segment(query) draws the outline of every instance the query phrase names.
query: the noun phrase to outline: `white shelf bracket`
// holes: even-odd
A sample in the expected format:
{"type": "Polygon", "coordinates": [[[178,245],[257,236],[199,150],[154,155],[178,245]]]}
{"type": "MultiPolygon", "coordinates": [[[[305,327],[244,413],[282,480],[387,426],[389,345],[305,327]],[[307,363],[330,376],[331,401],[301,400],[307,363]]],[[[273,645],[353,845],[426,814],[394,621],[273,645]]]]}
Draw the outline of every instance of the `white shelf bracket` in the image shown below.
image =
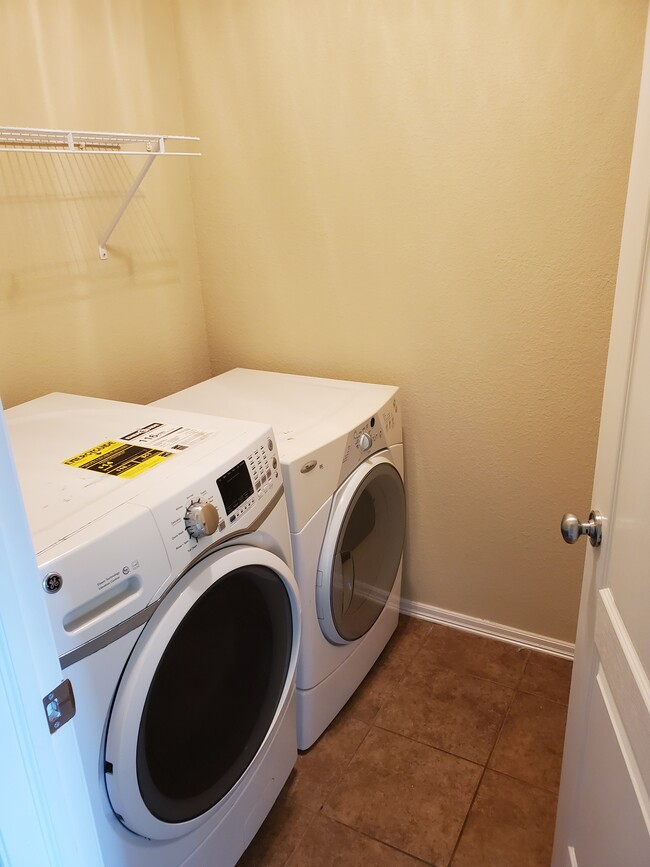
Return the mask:
{"type": "Polygon", "coordinates": [[[64,154],[82,158],[105,154],[146,156],[145,162],[127,193],[125,198],[99,243],[99,254],[101,259],[108,258],[107,242],[157,156],[200,156],[200,152],[184,152],[166,149],[166,141],[200,141],[196,136],[175,136],[152,134],[139,134],[116,132],[95,132],[0,126],[0,152],[19,152],[43,155],[54,154],[64,154]]]}
{"type": "Polygon", "coordinates": [[[106,245],[111,235],[128,206],[135,195],[139,187],[154,161],[159,154],[164,153],[164,140],[161,136],[158,140],[154,148],[147,158],[143,166],[130,187],[122,204],[116,213],[108,228],[100,240],[99,245],[99,257],[104,260],[108,258],[108,253],[106,245]]]}

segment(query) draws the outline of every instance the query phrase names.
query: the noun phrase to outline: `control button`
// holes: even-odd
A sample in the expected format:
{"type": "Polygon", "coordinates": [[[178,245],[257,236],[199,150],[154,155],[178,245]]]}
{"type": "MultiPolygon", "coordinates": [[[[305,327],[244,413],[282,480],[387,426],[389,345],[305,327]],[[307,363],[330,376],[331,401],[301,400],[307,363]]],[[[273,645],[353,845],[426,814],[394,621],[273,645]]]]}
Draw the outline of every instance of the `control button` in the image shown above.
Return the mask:
{"type": "Polygon", "coordinates": [[[218,511],[213,504],[207,502],[197,501],[188,507],[185,514],[185,525],[190,537],[197,539],[215,533],[219,525],[219,516],[218,511]]]}
{"type": "Polygon", "coordinates": [[[360,436],[358,441],[359,447],[361,451],[367,451],[372,445],[372,440],[370,436],[367,432],[363,432],[360,436]]]}

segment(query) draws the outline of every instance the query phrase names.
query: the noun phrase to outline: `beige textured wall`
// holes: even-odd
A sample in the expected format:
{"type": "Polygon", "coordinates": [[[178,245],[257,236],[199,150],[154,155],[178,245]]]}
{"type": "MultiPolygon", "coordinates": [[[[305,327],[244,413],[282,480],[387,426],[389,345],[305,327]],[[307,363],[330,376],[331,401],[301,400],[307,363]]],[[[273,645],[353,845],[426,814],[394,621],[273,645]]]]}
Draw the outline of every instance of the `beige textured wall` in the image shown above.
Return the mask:
{"type": "Polygon", "coordinates": [[[566,640],[573,640],[584,548],[563,546],[558,529],[561,512],[571,508],[586,516],[589,506],[607,340],[635,113],[646,10],[646,0],[410,0],[220,0],[178,0],[176,9],[187,126],[202,135],[203,160],[192,166],[200,259],[214,373],[238,365],[400,384],[404,394],[409,521],[404,594],[414,600],[566,640]]]}
{"type": "Polygon", "coordinates": [[[207,315],[213,373],[238,365],[401,384],[404,391],[409,507],[405,595],[414,600],[567,640],[573,636],[584,547],[564,547],[556,526],[568,507],[587,515],[589,504],[605,356],[640,68],[647,0],[411,0],[104,0],[25,0],[0,4],[0,120],[2,124],[200,134],[202,159],[158,161],[112,237],[110,259],[100,262],[96,245],[141,161],[127,158],[76,159],[0,154],[0,392],[6,406],[55,389],[144,402],[209,375],[203,304],[207,315]]]}
{"type": "MultiPolygon", "coordinates": [[[[99,261],[98,243],[143,162],[142,158],[41,156],[0,153],[0,393],[6,407],[54,389],[127,400],[147,400],[209,374],[209,368],[189,179],[189,161],[180,157],[157,160],[111,239],[109,260],[99,261]]],[[[0,4],[0,121],[2,125],[181,134],[185,132],[171,3],[160,0],[117,0],[95,3],[84,0],[9,0],[0,4]]]]}

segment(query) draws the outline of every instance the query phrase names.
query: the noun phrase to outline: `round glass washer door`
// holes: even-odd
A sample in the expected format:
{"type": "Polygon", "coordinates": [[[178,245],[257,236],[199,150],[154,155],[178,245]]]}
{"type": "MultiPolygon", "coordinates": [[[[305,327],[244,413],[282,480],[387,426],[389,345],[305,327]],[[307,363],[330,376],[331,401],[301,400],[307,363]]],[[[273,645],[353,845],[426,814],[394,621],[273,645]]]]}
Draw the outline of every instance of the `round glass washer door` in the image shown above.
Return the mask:
{"type": "Polygon", "coordinates": [[[292,693],[299,638],[298,590],[288,566],[272,553],[246,546],[235,546],[212,554],[191,569],[161,603],[139,637],[118,686],[106,736],[105,777],[109,800],[120,821],[130,830],[149,839],[168,839],[186,834],[216,812],[240,781],[254,770],[254,761],[292,693]]]}
{"type": "Polygon", "coordinates": [[[406,512],[404,486],[398,470],[388,457],[378,454],[369,458],[354,471],[335,495],[319,560],[316,594],[317,612],[323,634],[331,642],[337,644],[349,643],[364,636],[376,621],[388,601],[399,570],[405,536],[406,512]]]}

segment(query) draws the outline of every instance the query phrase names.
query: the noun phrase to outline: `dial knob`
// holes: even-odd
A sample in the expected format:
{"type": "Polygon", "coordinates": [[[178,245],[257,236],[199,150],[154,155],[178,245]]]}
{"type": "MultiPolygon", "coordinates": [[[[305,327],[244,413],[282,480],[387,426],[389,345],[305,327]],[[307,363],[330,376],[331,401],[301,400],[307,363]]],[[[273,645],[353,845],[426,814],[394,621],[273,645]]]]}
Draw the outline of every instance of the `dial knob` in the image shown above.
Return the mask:
{"type": "Polygon", "coordinates": [[[185,515],[185,523],[187,531],[192,538],[198,538],[211,535],[217,530],[219,523],[219,514],[215,506],[208,502],[197,501],[191,504],[187,509],[185,515]]]}
{"type": "Polygon", "coordinates": [[[370,436],[367,432],[363,432],[359,438],[359,447],[361,451],[366,451],[370,448],[372,444],[372,440],[370,436]]]}

